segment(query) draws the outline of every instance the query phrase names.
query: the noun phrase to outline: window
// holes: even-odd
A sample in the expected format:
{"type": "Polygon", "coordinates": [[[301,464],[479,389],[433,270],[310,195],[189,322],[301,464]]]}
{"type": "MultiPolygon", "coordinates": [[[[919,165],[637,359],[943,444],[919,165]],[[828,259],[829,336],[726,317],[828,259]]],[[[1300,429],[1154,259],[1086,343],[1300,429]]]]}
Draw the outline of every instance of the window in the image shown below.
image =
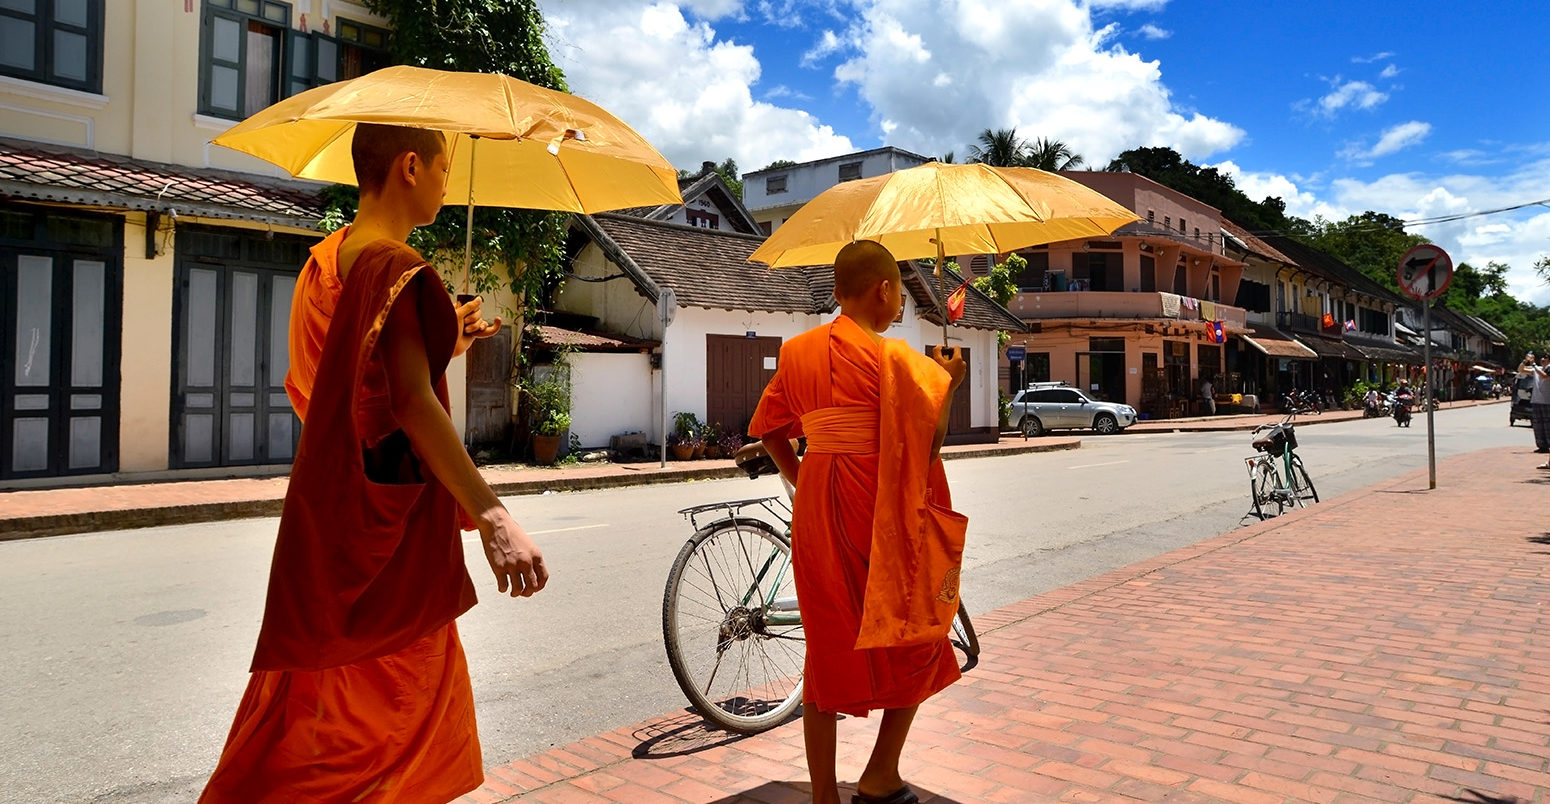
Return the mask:
{"type": "Polygon", "coordinates": [[[765,183],[765,190],[767,195],[771,195],[783,193],[787,191],[787,175],[783,175],[767,177],[765,183]]]}
{"type": "Polygon", "coordinates": [[[771,220],[758,223],[758,226],[765,236],[772,234],[773,228],[771,220]]]}
{"type": "Polygon", "coordinates": [[[201,64],[199,108],[202,113],[237,119],[251,115],[279,99],[282,46],[291,16],[291,5],[273,0],[206,0],[201,33],[201,64]]]}
{"type": "Polygon", "coordinates": [[[1179,229],[1180,233],[1185,233],[1187,230],[1186,221],[1184,218],[1180,218],[1179,225],[1179,229]]]}
{"type": "Polygon", "coordinates": [[[1154,210],[1147,210],[1147,220],[1148,224],[1155,224],[1155,214],[1154,210]]]}
{"type": "Polygon", "coordinates": [[[1045,278],[1049,263],[1049,255],[1047,251],[1039,252],[1023,252],[1022,256],[1027,260],[1027,266],[1015,279],[1019,290],[1038,292],[1047,290],[1045,278]]]}
{"type": "Polygon", "coordinates": [[[1198,227],[1193,230],[1193,238],[1199,241],[1201,234],[1200,236],[1200,231],[1198,227]]]}
{"type": "Polygon", "coordinates": [[[841,163],[838,168],[838,181],[842,182],[860,179],[862,176],[861,168],[863,163],[859,162],[841,163]]]}
{"type": "Polygon", "coordinates": [[[389,34],[387,30],[339,18],[337,22],[338,55],[336,80],[346,80],[358,77],[389,65],[389,55],[387,51],[389,34]]]}
{"type": "Polygon", "coordinates": [[[93,93],[101,93],[104,0],[0,0],[0,74],[93,93]]]}
{"type": "Polygon", "coordinates": [[[1171,229],[1171,216],[1164,216],[1164,228],[1171,229]]]}
{"type": "Polygon", "coordinates": [[[714,229],[719,229],[719,216],[713,213],[692,209],[685,209],[686,219],[689,225],[701,228],[714,229]]]}

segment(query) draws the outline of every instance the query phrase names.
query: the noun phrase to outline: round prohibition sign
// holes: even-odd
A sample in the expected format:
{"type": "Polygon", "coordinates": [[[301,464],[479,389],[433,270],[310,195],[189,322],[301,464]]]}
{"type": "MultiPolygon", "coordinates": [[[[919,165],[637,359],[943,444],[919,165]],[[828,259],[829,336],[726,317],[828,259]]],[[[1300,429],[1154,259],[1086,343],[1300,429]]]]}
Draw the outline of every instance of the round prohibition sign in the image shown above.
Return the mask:
{"type": "Polygon", "coordinates": [[[1451,282],[1453,271],[1453,265],[1450,257],[1442,248],[1433,244],[1422,244],[1412,248],[1400,259],[1397,269],[1397,279],[1400,290],[1411,298],[1421,301],[1434,299],[1443,294],[1451,282]]]}

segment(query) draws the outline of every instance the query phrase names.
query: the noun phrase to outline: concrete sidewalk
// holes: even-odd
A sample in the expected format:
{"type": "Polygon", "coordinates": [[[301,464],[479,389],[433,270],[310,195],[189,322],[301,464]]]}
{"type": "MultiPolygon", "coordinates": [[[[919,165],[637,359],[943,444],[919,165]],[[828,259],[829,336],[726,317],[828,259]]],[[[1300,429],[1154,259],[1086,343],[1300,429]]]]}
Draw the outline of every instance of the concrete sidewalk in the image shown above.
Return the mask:
{"type": "MultiPolygon", "coordinates": [[[[1235,414],[1204,417],[1140,421],[1125,432],[1203,432],[1251,430],[1258,425],[1278,423],[1283,417],[1281,413],[1269,414],[1235,414]]],[[[1332,410],[1317,414],[1301,414],[1295,420],[1299,426],[1364,419],[1362,409],[1351,410],[1332,410]]],[[[1468,400],[1438,403],[1438,411],[1494,404],[1508,404],[1510,400],[1504,397],[1498,400],[1468,400]]],[[[1425,413],[1417,410],[1414,415],[1419,419],[1424,419],[1425,413]]]]}
{"type": "MultiPolygon", "coordinates": [[[[288,481],[287,476],[155,482],[0,492],[0,540],[132,528],[280,515],[288,481]]],[[[551,467],[516,465],[481,467],[482,474],[499,495],[506,496],[743,476],[730,459],[670,463],[662,469],[657,462],[581,464],[551,467]]],[[[1068,436],[1051,436],[1034,439],[1003,439],[1000,443],[945,446],[944,459],[950,459],[1056,451],[1080,448],[1081,439],[1068,436]]]]}
{"type": "MultiPolygon", "coordinates": [[[[983,648],[981,665],[921,708],[903,770],[925,802],[972,804],[979,802],[1461,802],[1523,804],[1550,800],[1550,518],[1544,512],[1550,476],[1526,447],[1473,452],[1439,464],[1438,489],[1429,491],[1423,470],[976,617],[983,648]]],[[[746,739],[706,729],[692,712],[679,712],[490,769],[484,786],[461,802],[783,803],[808,800],[799,722],[746,739]]],[[[841,722],[840,778],[856,779],[877,726],[875,718],[841,722]]]]}

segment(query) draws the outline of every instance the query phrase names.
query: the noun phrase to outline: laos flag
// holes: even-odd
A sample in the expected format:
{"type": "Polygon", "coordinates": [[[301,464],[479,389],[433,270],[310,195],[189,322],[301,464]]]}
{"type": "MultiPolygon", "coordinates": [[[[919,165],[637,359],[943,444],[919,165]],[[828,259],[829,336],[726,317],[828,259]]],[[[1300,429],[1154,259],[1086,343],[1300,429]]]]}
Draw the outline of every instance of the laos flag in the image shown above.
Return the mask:
{"type": "Polygon", "coordinates": [[[1215,343],[1225,343],[1224,325],[1222,321],[1213,321],[1211,324],[1211,337],[1215,343]]]}

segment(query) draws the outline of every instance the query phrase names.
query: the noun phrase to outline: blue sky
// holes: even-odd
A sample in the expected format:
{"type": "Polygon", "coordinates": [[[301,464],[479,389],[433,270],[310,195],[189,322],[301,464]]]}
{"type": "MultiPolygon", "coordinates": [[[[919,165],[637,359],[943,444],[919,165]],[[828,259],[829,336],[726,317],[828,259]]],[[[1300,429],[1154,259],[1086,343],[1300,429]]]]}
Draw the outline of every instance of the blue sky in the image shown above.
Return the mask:
{"type": "MultiPolygon", "coordinates": [[[[889,144],[931,155],[954,151],[961,161],[978,130],[1014,126],[1024,136],[1063,139],[1097,168],[1126,147],[1167,144],[1195,162],[1228,170],[1251,197],[1281,196],[1295,215],[1338,218],[1372,208],[1406,219],[1470,213],[1550,198],[1550,4],[1542,0],[1464,4],[1417,0],[1407,3],[1317,0],[1190,2],[1183,0],[719,0],[543,0],[553,53],[577,93],[597,101],[636,127],[681,168],[732,156],[746,172],[779,158],[802,160],[889,144]]],[[[1444,246],[1457,261],[1510,263],[1513,290],[1519,297],[1550,305],[1550,291],[1528,268],[1550,252],[1550,205],[1414,228],[1444,246]]]]}

